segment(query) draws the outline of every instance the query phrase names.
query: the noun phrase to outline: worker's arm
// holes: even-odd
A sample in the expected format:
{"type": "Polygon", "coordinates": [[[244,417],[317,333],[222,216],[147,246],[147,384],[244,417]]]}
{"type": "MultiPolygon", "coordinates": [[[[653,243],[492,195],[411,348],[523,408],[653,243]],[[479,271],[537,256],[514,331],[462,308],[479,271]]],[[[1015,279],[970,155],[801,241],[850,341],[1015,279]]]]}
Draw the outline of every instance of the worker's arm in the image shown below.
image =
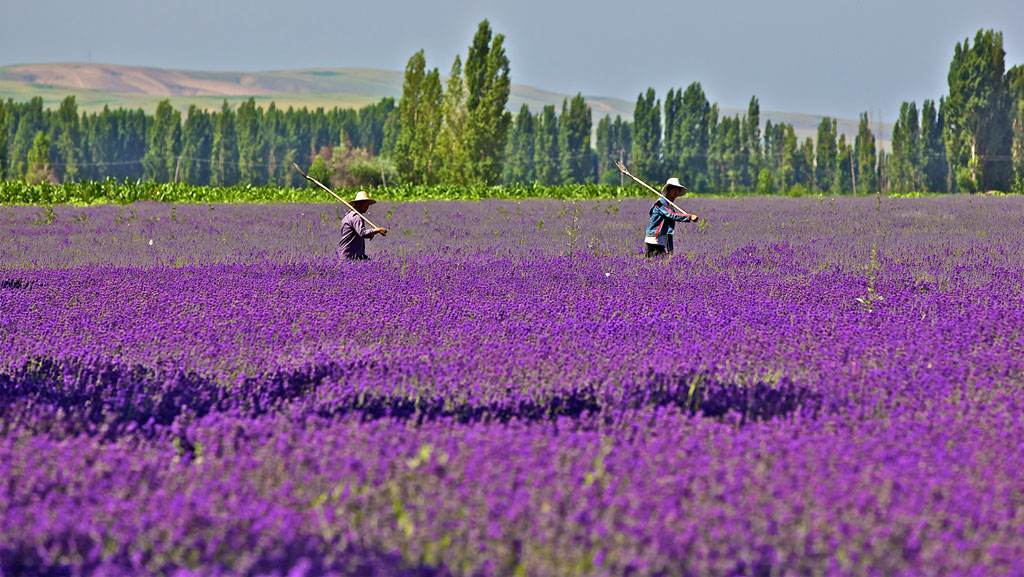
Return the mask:
{"type": "Polygon", "coordinates": [[[672,210],[668,207],[659,204],[658,211],[666,218],[678,222],[692,222],[698,220],[698,216],[683,212],[677,212],[672,210]]]}
{"type": "Polygon", "coordinates": [[[363,218],[357,218],[353,224],[353,228],[358,236],[368,239],[378,234],[386,236],[387,232],[387,229],[382,227],[374,228],[370,227],[363,218]]]}

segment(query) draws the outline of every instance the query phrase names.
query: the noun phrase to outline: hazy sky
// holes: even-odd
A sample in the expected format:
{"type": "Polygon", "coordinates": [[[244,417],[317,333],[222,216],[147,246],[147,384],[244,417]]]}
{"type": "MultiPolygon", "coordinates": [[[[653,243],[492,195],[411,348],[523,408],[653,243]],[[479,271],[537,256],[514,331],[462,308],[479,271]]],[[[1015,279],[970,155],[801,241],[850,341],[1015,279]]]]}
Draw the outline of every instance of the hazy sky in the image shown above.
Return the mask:
{"type": "Polygon", "coordinates": [[[744,106],[752,93],[758,95],[763,109],[853,116],[864,110],[878,111],[891,120],[902,100],[936,97],[945,92],[945,74],[955,43],[983,27],[1003,30],[1009,65],[1024,62],[1024,0],[708,0],[703,2],[654,0],[564,2],[556,0],[394,2],[319,0],[0,0],[0,64],[85,61],[194,69],[241,70],[346,66],[402,69],[412,52],[425,48],[429,64],[446,72],[456,52],[464,52],[479,20],[486,17],[506,37],[514,81],[557,91],[632,98],[649,85],[660,92],[699,79],[711,99],[725,106],[744,106]]]}

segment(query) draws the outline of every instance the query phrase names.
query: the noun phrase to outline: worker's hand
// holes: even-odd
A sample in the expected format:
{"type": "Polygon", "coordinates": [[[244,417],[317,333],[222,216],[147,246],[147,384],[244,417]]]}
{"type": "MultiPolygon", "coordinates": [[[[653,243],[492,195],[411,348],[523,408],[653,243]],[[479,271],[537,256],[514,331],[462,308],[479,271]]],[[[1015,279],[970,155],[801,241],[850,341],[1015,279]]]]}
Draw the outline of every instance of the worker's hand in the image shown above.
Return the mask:
{"type": "Polygon", "coordinates": [[[382,227],[379,227],[374,230],[375,233],[380,234],[383,236],[387,235],[388,231],[387,229],[382,227]]]}
{"type": "Polygon", "coordinates": [[[690,215],[692,223],[693,222],[695,222],[699,220],[699,218],[697,215],[693,214],[690,215]]]}

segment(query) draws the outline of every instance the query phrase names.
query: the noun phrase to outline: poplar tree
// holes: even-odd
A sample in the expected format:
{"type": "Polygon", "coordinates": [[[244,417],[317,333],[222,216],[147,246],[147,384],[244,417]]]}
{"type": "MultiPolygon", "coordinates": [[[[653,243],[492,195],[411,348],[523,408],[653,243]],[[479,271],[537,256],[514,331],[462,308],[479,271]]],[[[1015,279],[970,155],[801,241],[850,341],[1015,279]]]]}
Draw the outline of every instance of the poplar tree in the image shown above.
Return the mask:
{"type": "Polygon", "coordinates": [[[901,106],[899,117],[893,127],[892,140],[892,153],[888,163],[890,185],[891,189],[900,192],[906,192],[919,191],[923,189],[923,184],[920,125],[916,103],[912,102],[904,102],[901,106]]]}
{"type": "Polygon", "coordinates": [[[614,162],[620,160],[629,165],[629,156],[631,145],[631,128],[629,123],[617,115],[613,122],[610,116],[605,116],[599,121],[596,133],[597,143],[596,141],[597,181],[606,184],[618,184],[623,181],[614,162]]]}
{"type": "Polygon", "coordinates": [[[503,180],[504,184],[529,183],[534,181],[534,151],[536,135],[535,126],[535,118],[524,102],[517,114],[509,137],[503,171],[503,180]]]}
{"type": "Polygon", "coordinates": [[[484,19],[480,24],[470,47],[465,66],[467,123],[464,137],[469,166],[475,181],[486,184],[496,184],[502,173],[502,163],[511,116],[506,110],[510,90],[509,63],[504,47],[504,38],[502,34],[493,35],[488,21],[484,19]]]}
{"type": "Polygon", "coordinates": [[[749,102],[745,122],[745,129],[743,137],[743,146],[745,153],[745,159],[747,163],[746,178],[747,183],[752,184],[757,182],[760,171],[762,156],[759,100],[753,95],[749,102]]]}
{"type": "Polygon", "coordinates": [[[819,124],[817,135],[817,141],[815,163],[815,181],[816,189],[820,191],[830,191],[835,180],[837,165],[837,122],[832,118],[824,117],[819,124]]]}
{"type": "Polygon", "coordinates": [[[645,94],[641,93],[637,99],[634,114],[632,151],[631,156],[634,169],[639,177],[658,181],[662,179],[661,156],[662,138],[661,107],[653,88],[648,88],[645,94]]]}
{"type": "Polygon", "coordinates": [[[1011,103],[1012,128],[1013,134],[1011,153],[1013,168],[1013,189],[1018,192],[1024,192],[1024,65],[1017,65],[1010,69],[1006,75],[1011,103]]]}
{"type": "Polygon", "coordinates": [[[27,156],[27,168],[25,176],[25,180],[29,183],[50,182],[55,182],[56,178],[53,172],[52,165],[50,159],[50,142],[44,131],[36,131],[32,145],[27,156]]]}
{"type": "Polygon", "coordinates": [[[146,146],[146,151],[142,159],[145,178],[161,182],[167,182],[174,179],[180,144],[180,113],[173,109],[169,101],[165,99],[159,102],[152,123],[147,131],[146,146]]]}
{"type": "Polygon", "coordinates": [[[667,174],[679,175],[680,169],[682,138],[682,90],[670,89],[665,98],[664,107],[664,131],[662,157],[663,161],[663,171],[667,174]]]}
{"type": "Polygon", "coordinates": [[[1014,116],[1013,127],[1014,136],[1012,148],[1012,158],[1014,170],[1014,183],[1013,190],[1019,193],[1024,193],[1024,99],[1019,99],[1016,104],[1016,111],[1014,116]]]}
{"type": "Polygon", "coordinates": [[[878,187],[876,167],[877,157],[876,139],[869,126],[869,119],[867,113],[862,113],[859,120],[858,131],[854,144],[854,151],[856,170],[856,192],[863,194],[877,191],[878,187]]]}
{"type": "Polygon", "coordinates": [[[699,82],[694,82],[688,86],[682,96],[679,123],[679,178],[686,184],[696,190],[705,190],[708,186],[708,154],[711,106],[699,82]]]}
{"type": "Polygon", "coordinates": [[[799,149],[798,160],[799,158],[799,170],[797,170],[795,178],[798,185],[802,185],[809,191],[818,190],[816,174],[816,154],[814,142],[811,137],[806,137],[799,149]]]}
{"type": "Polygon", "coordinates": [[[997,189],[1006,191],[1010,183],[1010,165],[1008,161],[1012,148],[1011,105],[1005,79],[1005,56],[1002,33],[979,29],[971,46],[969,39],[957,44],[948,74],[949,93],[945,110],[945,142],[948,160],[951,164],[958,189],[968,191],[997,189]]]}
{"type": "Polygon", "coordinates": [[[450,184],[467,184],[473,181],[473,173],[469,163],[468,150],[465,145],[465,139],[467,124],[466,92],[462,71],[461,57],[457,55],[454,60],[444,94],[441,132],[438,143],[441,167],[440,178],[443,182],[450,184]]]}
{"type": "Polygon", "coordinates": [[[57,112],[57,128],[56,145],[57,157],[61,165],[58,171],[59,178],[64,182],[69,182],[77,180],[79,175],[79,164],[81,160],[82,152],[80,148],[81,142],[81,137],[76,100],[74,96],[68,96],[62,102],[57,112]]]}
{"type": "Polygon", "coordinates": [[[235,122],[238,153],[238,182],[242,184],[264,184],[266,180],[263,159],[265,154],[264,147],[259,128],[262,118],[262,111],[256,107],[254,98],[249,98],[238,106],[235,115],[235,122]]]}
{"type": "Polygon", "coordinates": [[[395,161],[399,174],[404,181],[415,184],[431,184],[435,182],[438,168],[435,158],[438,134],[441,126],[442,116],[441,112],[443,95],[441,90],[439,73],[436,68],[427,73],[424,52],[420,50],[410,58],[406,68],[403,92],[399,105],[399,118],[400,126],[395,148],[395,161]]]}
{"type": "Polygon", "coordinates": [[[714,133],[709,146],[708,165],[709,177],[713,190],[723,192],[734,192],[738,190],[740,185],[740,176],[737,170],[737,155],[741,146],[740,118],[736,117],[724,117],[715,126],[714,133]]]}
{"type": "Polygon", "coordinates": [[[25,176],[28,165],[28,155],[34,144],[37,133],[45,130],[43,107],[43,101],[41,97],[34,97],[23,106],[18,118],[18,124],[10,148],[9,155],[8,174],[16,178],[25,176]]]}
{"type": "Polygon", "coordinates": [[[284,114],[272,101],[263,115],[263,120],[260,125],[260,137],[263,144],[264,155],[261,160],[265,165],[263,172],[266,176],[266,184],[283,185],[288,181],[284,174],[293,172],[289,163],[285,162],[287,155],[287,143],[284,135],[285,127],[284,114]]]}
{"type": "Polygon", "coordinates": [[[799,153],[798,140],[793,126],[784,123],[779,165],[778,169],[779,173],[780,191],[784,192],[788,191],[799,182],[800,163],[801,159],[799,153]]]}
{"type": "Polygon", "coordinates": [[[571,101],[563,100],[562,111],[559,123],[560,174],[562,183],[591,183],[595,181],[596,161],[591,145],[592,116],[591,110],[579,92],[571,101]]]}
{"type": "Polygon", "coordinates": [[[923,189],[930,192],[938,192],[947,190],[946,184],[947,166],[945,148],[943,140],[943,119],[933,100],[924,100],[921,112],[921,156],[922,164],[921,168],[923,189]]]}
{"type": "Polygon", "coordinates": [[[854,162],[853,147],[848,144],[845,133],[839,136],[837,152],[837,167],[835,175],[835,181],[833,185],[833,191],[838,194],[848,194],[853,192],[853,181],[856,169],[854,162]]]}
{"type": "Polygon", "coordinates": [[[213,146],[213,126],[209,114],[192,104],[189,109],[183,126],[182,139],[181,181],[203,186],[210,182],[210,164],[207,160],[211,158],[213,146]]]}
{"type": "Polygon", "coordinates": [[[224,99],[220,113],[215,115],[213,122],[214,126],[210,183],[215,186],[224,186],[235,184],[238,180],[238,153],[234,119],[234,113],[224,99]]]}
{"type": "Polygon", "coordinates": [[[5,105],[4,101],[0,98],[0,179],[6,178],[6,170],[8,163],[9,120],[9,107],[5,105]]]}
{"type": "Polygon", "coordinates": [[[538,116],[536,123],[536,138],[534,152],[535,179],[538,184],[549,185],[558,184],[560,175],[559,166],[559,154],[558,147],[559,133],[558,120],[554,105],[546,105],[538,116]]]}

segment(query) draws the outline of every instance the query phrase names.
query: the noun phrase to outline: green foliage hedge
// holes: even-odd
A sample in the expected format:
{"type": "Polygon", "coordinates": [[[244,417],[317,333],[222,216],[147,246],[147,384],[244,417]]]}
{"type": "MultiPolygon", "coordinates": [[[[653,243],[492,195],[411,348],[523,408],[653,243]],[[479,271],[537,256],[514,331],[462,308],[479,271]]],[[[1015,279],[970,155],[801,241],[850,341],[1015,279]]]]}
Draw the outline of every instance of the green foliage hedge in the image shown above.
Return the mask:
{"type": "MultiPolygon", "coordinates": [[[[107,180],[56,184],[45,183],[31,184],[20,181],[0,181],[0,204],[21,204],[36,205],[59,204],[97,204],[108,203],[123,204],[141,201],[188,203],[267,203],[292,202],[335,202],[332,197],[318,188],[295,188],[272,186],[237,185],[223,187],[199,186],[182,183],[160,183],[148,181],[126,181],[107,180]]],[[[372,189],[371,196],[388,201],[512,199],[545,198],[569,200],[630,198],[643,195],[645,191],[637,186],[624,187],[592,184],[571,184],[551,186],[530,185],[496,186],[461,186],[443,185],[423,186],[405,185],[372,189]]],[[[344,198],[353,198],[356,189],[339,188],[335,191],[344,198]]]]}

